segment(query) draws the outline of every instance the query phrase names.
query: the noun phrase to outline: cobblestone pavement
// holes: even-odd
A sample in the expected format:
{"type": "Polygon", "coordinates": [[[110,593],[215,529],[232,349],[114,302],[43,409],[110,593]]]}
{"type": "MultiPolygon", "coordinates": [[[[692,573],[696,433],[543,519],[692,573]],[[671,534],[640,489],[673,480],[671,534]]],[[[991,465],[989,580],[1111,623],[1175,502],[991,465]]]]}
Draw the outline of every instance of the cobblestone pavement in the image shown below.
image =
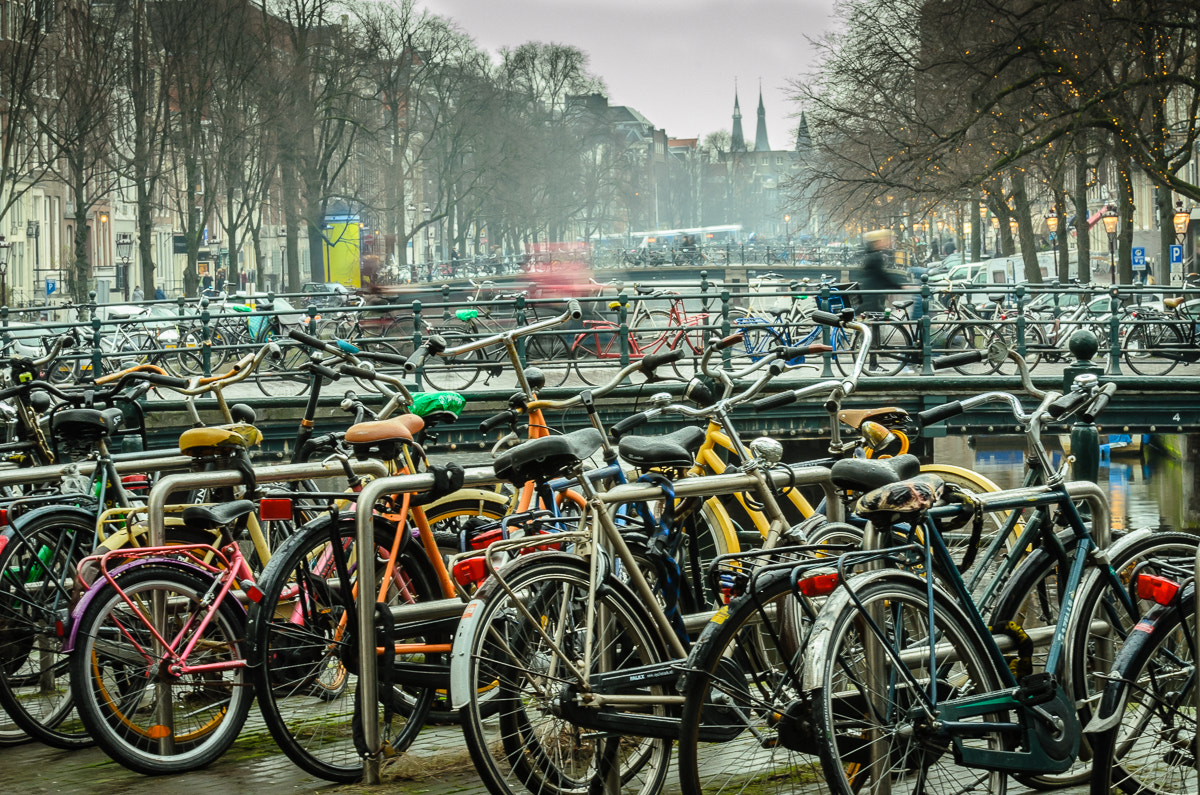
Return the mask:
{"type": "MultiPolygon", "coordinates": [[[[413,795],[485,795],[487,791],[476,776],[457,726],[426,727],[408,753],[386,764],[383,785],[334,785],[303,773],[275,749],[269,737],[249,730],[224,757],[206,769],[174,777],[148,778],[129,771],[108,759],[98,748],[65,753],[35,743],[0,750],[0,779],[3,791],[32,795],[208,795],[287,795],[293,793],[328,793],[332,795],[400,792],[413,795]]],[[[829,790],[820,784],[796,795],[823,795],[829,790]]],[[[1062,795],[1086,795],[1086,785],[1058,791],[1062,795]]],[[[1008,792],[1020,795],[1031,791],[1010,782],[1008,792]]],[[[678,791],[672,777],[668,777],[667,795],[678,791]]]]}

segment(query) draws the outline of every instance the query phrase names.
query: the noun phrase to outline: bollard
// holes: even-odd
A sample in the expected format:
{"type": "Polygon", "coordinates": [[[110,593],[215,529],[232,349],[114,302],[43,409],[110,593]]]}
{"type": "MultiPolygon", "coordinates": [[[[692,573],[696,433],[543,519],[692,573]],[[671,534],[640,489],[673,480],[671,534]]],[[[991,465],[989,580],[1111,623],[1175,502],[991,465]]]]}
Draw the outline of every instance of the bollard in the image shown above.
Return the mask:
{"type": "Polygon", "coordinates": [[[930,312],[930,302],[932,291],[928,283],[928,276],[923,273],[921,291],[917,303],[920,313],[919,321],[921,333],[921,375],[933,375],[934,371],[932,366],[933,350],[932,330],[930,312]]]}
{"type": "Polygon", "coordinates": [[[210,300],[206,297],[202,297],[200,303],[201,341],[201,352],[202,372],[205,377],[211,377],[211,314],[209,308],[210,300]]]}
{"type": "Polygon", "coordinates": [[[1119,318],[1120,302],[1118,295],[1118,288],[1111,288],[1109,331],[1109,350],[1107,376],[1118,376],[1122,374],[1119,362],[1120,356],[1119,318]]]}
{"type": "Polygon", "coordinates": [[[628,297],[623,288],[618,297],[619,307],[619,326],[620,360],[621,366],[624,367],[628,365],[630,360],[630,336],[628,322],[628,297]]]}
{"type": "MultiPolygon", "coordinates": [[[[824,311],[830,311],[831,290],[828,283],[822,283],[818,300],[818,308],[824,311]]],[[[822,355],[822,378],[834,378],[832,363],[834,352],[827,352],[822,355]]],[[[820,326],[821,340],[823,345],[829,346],[831,338],[831,328],[823,324],[820,326]]],[[[852,352],[841,352],[841,355],[848,355],[853,356],[852,352]]]]}
{"type": "Polygon", "coordinates": [[[1026,340],[1026,320],[1024,308],[1025,306],[1025,286],[1022,284],[1018,284],[1015,289],[1016,308],[1017,312],[1016,323],[1016,348],[1021,357],[1025,359],[1027,353],[1026,340]]]}
{"type": "MultiPolygon", "coordinates": [[[[421,325],[422,325],[421,310],[421,302],[419,299],[412,302],[413,320],[413,349],[414,353],[419,350],[422,342],[421,325]]],[[[414,391],[420,391],[423,380],[424,368],[423,362],[414,372],[414,391]]]]}
{"type": "MultiPolygon", "coordinates": [[[[1093,423],[1087,423],[1077,420],[1071,429],[1071,453],[1075,460],[1072,466],[1072,479],[1096,482],[1099,473],[1100,449],[1098,427],[1093,423]]],[[[1093,359],[1099,347],[1098,340],[1092,332],[1086,329],[1080,329],[1072,334],[1068,346],[1072,354],[1076,357],[1074,362],[1064,369],[1063,380],[1063,390],[1064,394],[1070,390],[1077,375],[1090,373],[1099,377],[1102,373],[1101,368],[1094,364],[1093,359]]]]}

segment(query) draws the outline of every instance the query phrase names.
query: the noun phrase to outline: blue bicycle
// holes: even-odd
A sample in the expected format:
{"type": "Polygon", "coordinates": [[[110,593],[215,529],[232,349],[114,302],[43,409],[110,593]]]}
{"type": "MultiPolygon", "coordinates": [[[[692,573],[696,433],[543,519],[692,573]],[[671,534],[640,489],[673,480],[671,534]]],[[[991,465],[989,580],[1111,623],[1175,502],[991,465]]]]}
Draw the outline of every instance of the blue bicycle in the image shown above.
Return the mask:
{"type": "MultiPolygon", "coordinates": [[[[755,362],[774,353],[779,347],[802,347],[821,343],[821,326],[812,322],[809,316],[818,308],[817,301],[813,296],[796,292],[805,286],[800,282],[792,282],[790,293],[781,294],[778,300],[763,310],[753,311],[733,321],[734,329],[743,332],[743,343],[737,355],[755,362]]],[[[832,362],[843,377],[852,371],[859,344],[856,332],[836,326],[829,330],[832,362]]],[[[897,373],[906,363],[898,356],[878,357],[873,351],[864,373],[872,375],[888,375],[897,373]]],[[[830,285],[829,311],[835,314],[841,313],[846,307],[846,301],[837,288],[830,285]]],[[[804,364],[804,356],[787,361],[789,365],[804,364]]]]}

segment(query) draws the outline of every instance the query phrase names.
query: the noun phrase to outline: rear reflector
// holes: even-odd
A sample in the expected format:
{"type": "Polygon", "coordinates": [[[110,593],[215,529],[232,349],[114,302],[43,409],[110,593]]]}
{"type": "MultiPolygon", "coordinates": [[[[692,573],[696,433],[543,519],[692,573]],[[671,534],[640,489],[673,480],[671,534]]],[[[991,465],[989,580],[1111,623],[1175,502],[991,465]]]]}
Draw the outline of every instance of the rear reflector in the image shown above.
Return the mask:
{"type": "Polygon", "coordinates": [[[1152,601],[1160,605],[1168,605],[1173,600],[1179,589],[1179,584],[1162,577],[1142,573],[1138,575],[1137,592],[1139,599],[1152,601]]]}
{"type": "Polygon", "coordinates": [[[483,581],[487,576],[487,563],[483,556],[462,559],[453,565],[453,575],[456,581],[464,587],[476,585],[483,581]]]}
{"type": "Polygon", "coordinates": [[[261,519],[265,521],[282,520],[290,520],[292,517],[292,502],[290,498],[265,498],[260,501],[259,512],[261,519]]]}
{"type": "Polygon", "coordinates": [[[811,597],[824,596],[833,592],[839,584],[837,573],[829,573],[801,579],[797,583],[797,588],[801,594],[811,597]]]}

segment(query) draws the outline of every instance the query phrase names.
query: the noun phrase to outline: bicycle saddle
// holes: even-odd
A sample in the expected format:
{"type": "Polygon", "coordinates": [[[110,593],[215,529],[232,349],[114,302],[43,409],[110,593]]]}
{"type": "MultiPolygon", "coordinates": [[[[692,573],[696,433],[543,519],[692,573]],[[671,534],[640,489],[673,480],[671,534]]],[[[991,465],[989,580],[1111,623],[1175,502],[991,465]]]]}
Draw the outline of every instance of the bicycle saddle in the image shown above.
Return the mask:
{"type": "Polygon", "coordinates": [[[1170,309],[1175,309],[1186,301],[1188,297],[1174,297],[1172,298],[1164,298],[1163,303],[1162,301],[1164,307],[1170,309]]]}
{"type": "Polygon", "coordinates": [[[121,426],[124,414],[120,408],[96,409],[80,408],[60,411],[54,414],[52,421],[52,431],[58,438],[75,440],[94,439],[109,436],[121,426]]]}
{"type": "Polygon", "coordinates": [[[911,514],[925,512],[934,506],[940,498],[945,482],[937,475],[925,473],[910,479],[880,487],[864,495],[859,499],[856,511],[859,515],[869,520],[883,519],[887,521],[897,514],[911,514]]]}
{"type": "Polygon", "coordinates": [[[831,468],[831,481],[839,488],[862,492],[866,492],[915,477],[920,474],[920,461],[916,456],[908,454],[886,459],[864,459],[852,458],[836,461],[831,468]]]}
{"type": "Polygon", "coordinates": [[[639,468],[683,468],[690,467],[694,461],[696,453],[706,438],[706,431],[701,427],[689,426],[665,435],[655,436],[626,436],[621,439],[618,447],[620,456],[630,464],[639,468]]]}
{"type": "Polygon", "coordinates": [[[907,417],[907,413],[902,409],[894,407],[882,407],[884,408],[849,410],[838,411],[837,417],[838,421],[856,430],[860,428],[864,421],[871,420],[890,427],[889,422],[883,418],[887,415],[897,415],[901,417],[907,417]]]}
{"type": "Polygon", "coordinates": [[[907,309],[913,305],[915,301],[912,299],[891,302],[894,308],[902,310],[907,309]]]}
{"type": "Polygon", "coordinates": [[[545,481],[568,473],[602,446],[603,438],[595,428],[587,428],[563,435],[529,440],[497,456],[492,467],[497,477],[519,486],[528,481],[545,481]]]}
{"type": "Polygon", "coordinates": [[[184,525],[189,529],[198,530],[212,530],[229,524],[237,519],[247,515],[255,509],[255,503],[250,500],[238,500],[233,502],[210,505],[196,505],[185,508],[181,514],[184,525]]]}
{"type": "Polygon", "coordinates": [[[367,444],[383,442],[413,442],[413,435],[423,429],[425,424],[424,419],[414,414],[406,414],[400,416],[383,420],[370,421],[354,424],[346,431],[345,442],[352,444],[367,444]]]}
{"type": "Polygon", "coordinates": [[[247,448],[258,445],[262,440],[262,434],[254,425],[235,423],[234,424],[190,429],[183,432],[179,440],[179,448],[183,455],[198,457],[226,454],[239,448],[247,448]]]}

